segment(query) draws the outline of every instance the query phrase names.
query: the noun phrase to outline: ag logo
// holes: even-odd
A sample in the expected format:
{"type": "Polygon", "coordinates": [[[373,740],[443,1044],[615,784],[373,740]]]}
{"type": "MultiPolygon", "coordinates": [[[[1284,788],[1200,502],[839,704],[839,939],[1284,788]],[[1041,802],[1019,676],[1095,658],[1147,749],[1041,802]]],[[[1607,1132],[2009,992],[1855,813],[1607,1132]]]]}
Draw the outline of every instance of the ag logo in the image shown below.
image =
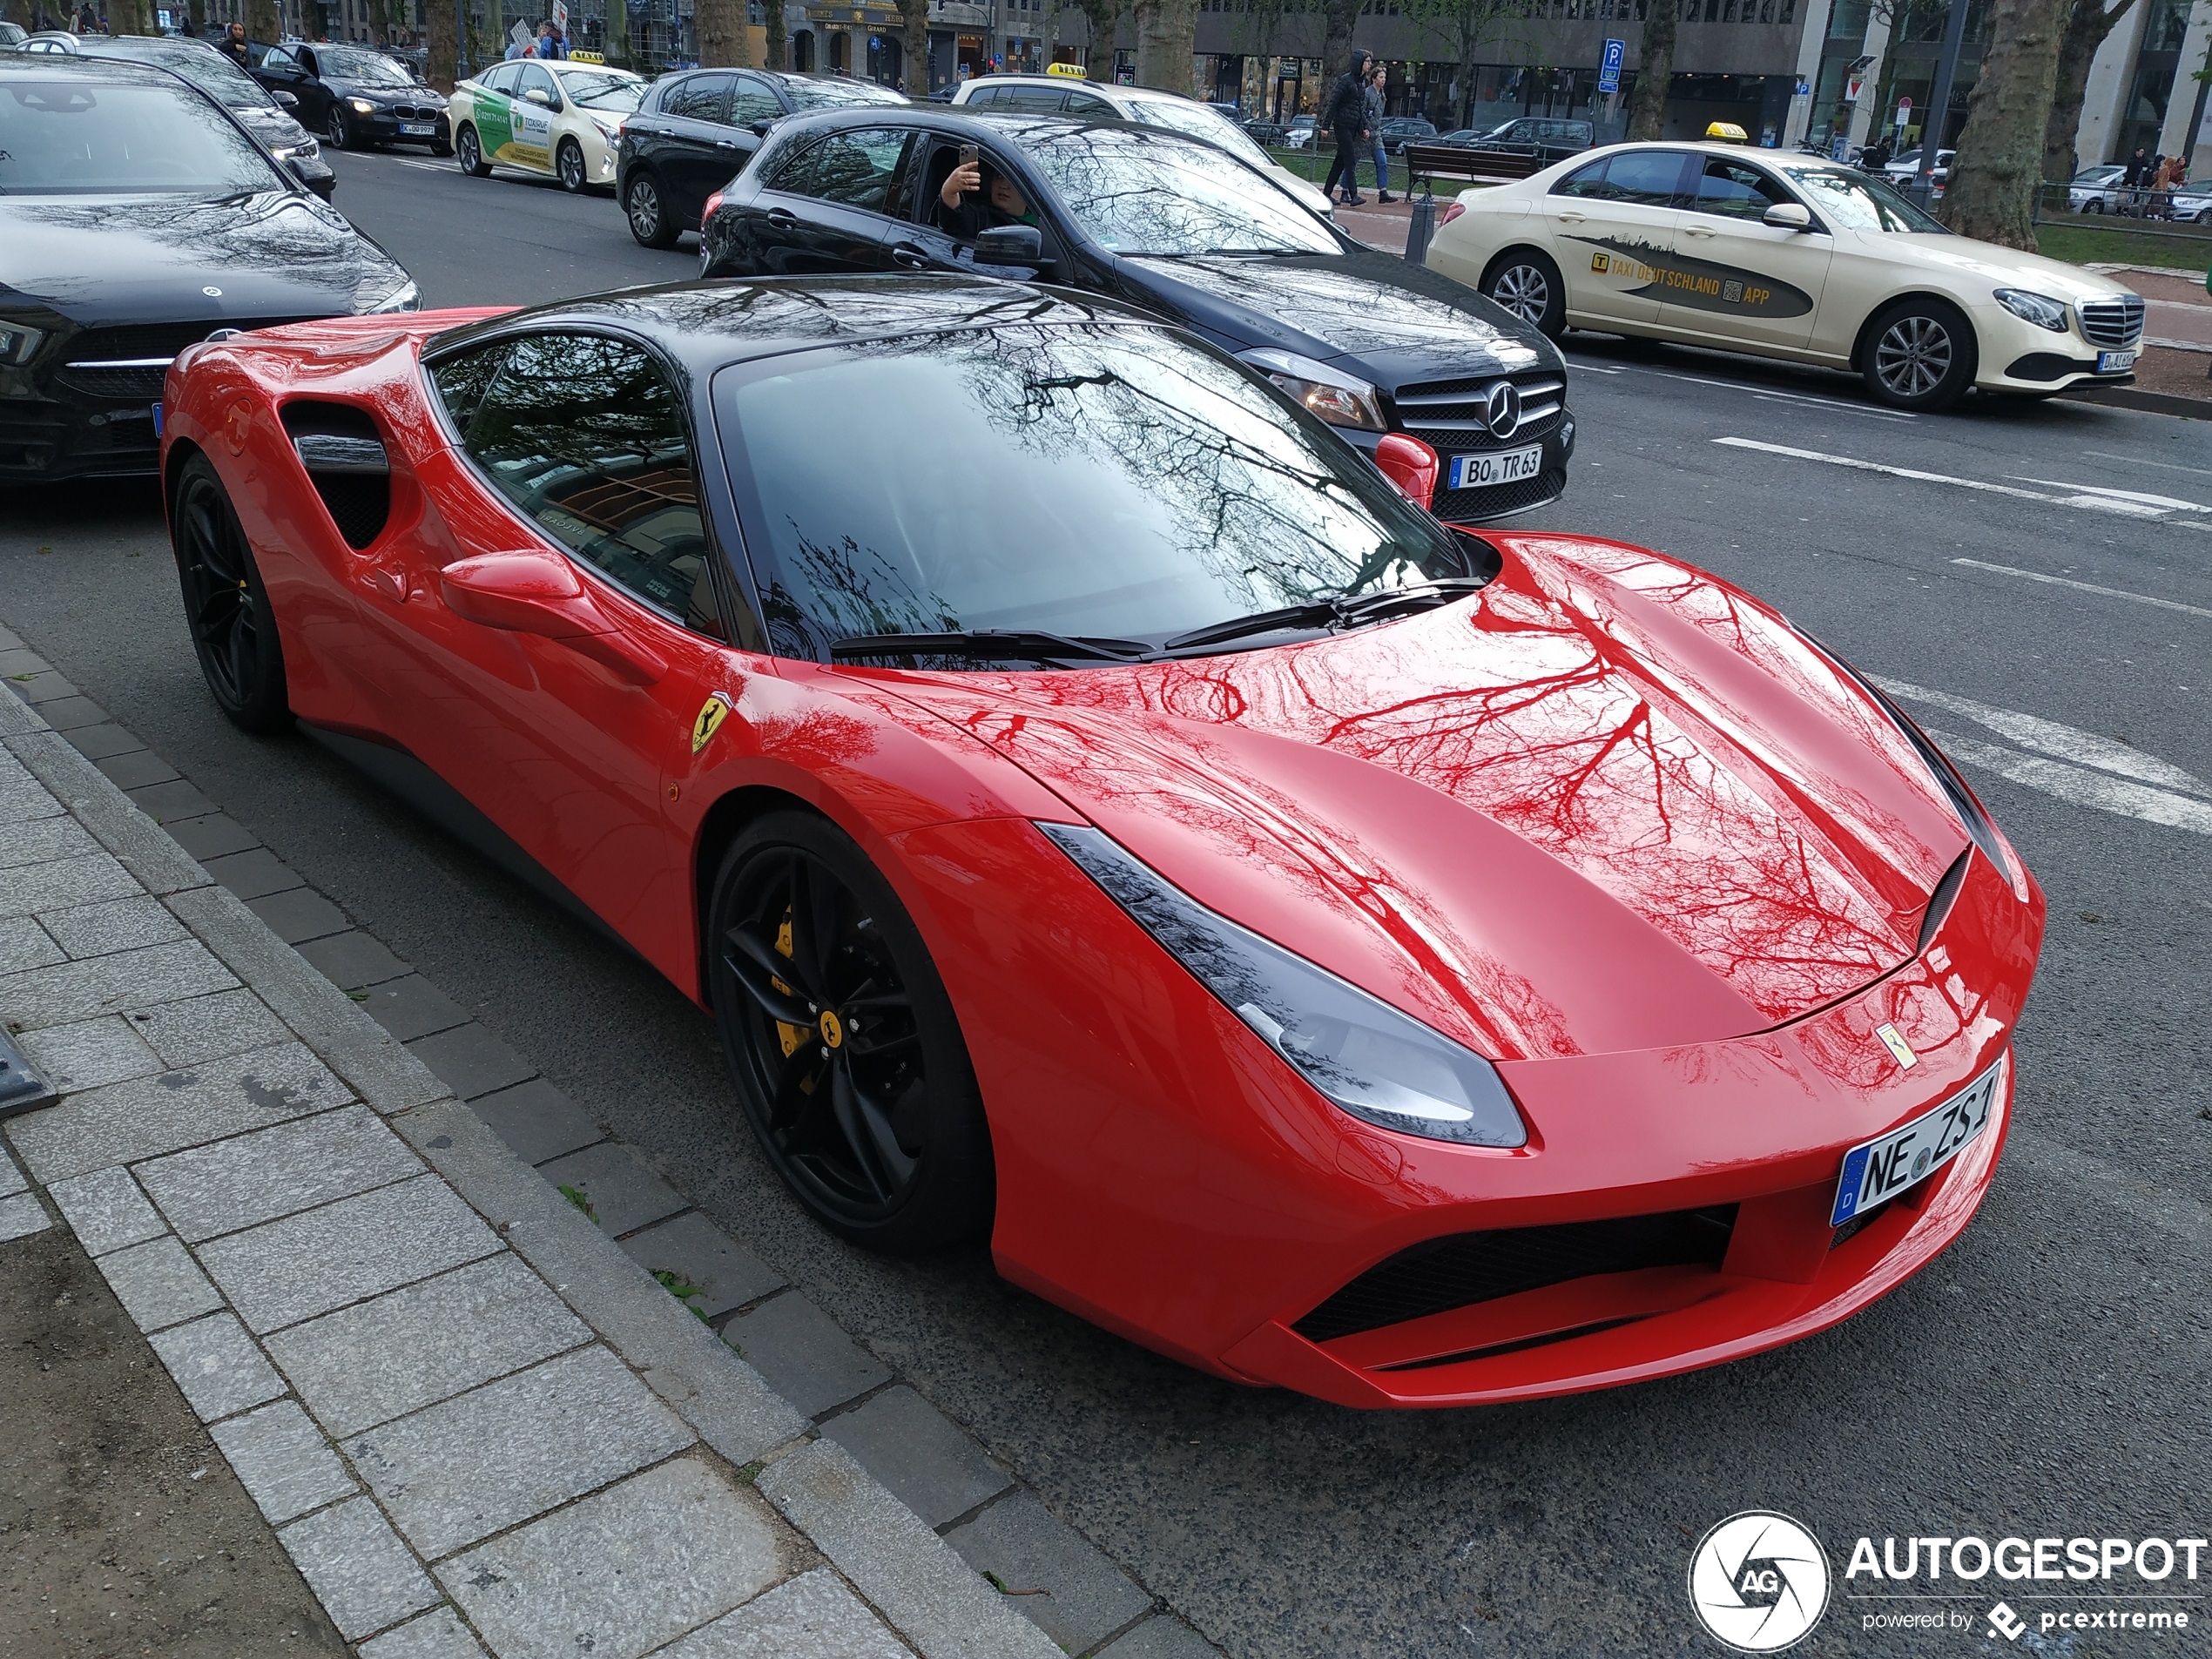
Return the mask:
{"type": "Polygon", "coordinates": [[[711,694],[696,716],[691,735],[691,752],[695,756],[702,751],[732,710],[732,701],[727,692],[717,691],[711,694]]]}
{"type": "Polygon", "coordinates": [[[1991,1633],[2013,1642],[2029,1627],[2006,1602],[2000,1601],[1986,1616],[1991,1627],[1991,1633]]]}
{"type": "Polygon", "coordinates": [[[1800,1522],[1772,1512],[1747,1511],[1728,1518],[1710,1530],[1694,1550],[1689,1571],[1689,1597],[1702,1624],[1717,1640],[1737,1651],[1758,1654],[1776,1652],[1793,1645],[1811,1632],[1824,1614],[1830,1595],[1830,1565],[1819,1542],[1800,1522]]]}

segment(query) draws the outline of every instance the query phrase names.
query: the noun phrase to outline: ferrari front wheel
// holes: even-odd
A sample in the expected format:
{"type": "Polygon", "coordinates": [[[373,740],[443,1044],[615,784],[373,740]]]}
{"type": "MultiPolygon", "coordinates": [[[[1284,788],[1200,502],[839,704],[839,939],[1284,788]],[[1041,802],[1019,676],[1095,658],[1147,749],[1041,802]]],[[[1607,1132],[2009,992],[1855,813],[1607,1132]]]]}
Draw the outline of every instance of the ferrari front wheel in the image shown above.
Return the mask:
{"type": "Polygon", "coordinates": [[[219,476],[204,455],[189,459],[180,473],[172,511],[172,538],[189,631],[209,690],[224,715],[243,730],[259,733],[280,730],[290,721],[284,663],[274,615],[246,536],[219,476]]]}
{"type": "Polygon", "coordinates": [[[762,817],[743,833],[724,857],[709,905],[710,981],[717,1025],[748,1122],[772,1166],[805,1206],[829,1229],[856,1244],[900,1253],[929,1250],[988,1231],[995,1197],[989,1136],[974,1077],[952,1005],[918,930],[888,884],[854,841],[825,819],[795,810],[762,817]]]}

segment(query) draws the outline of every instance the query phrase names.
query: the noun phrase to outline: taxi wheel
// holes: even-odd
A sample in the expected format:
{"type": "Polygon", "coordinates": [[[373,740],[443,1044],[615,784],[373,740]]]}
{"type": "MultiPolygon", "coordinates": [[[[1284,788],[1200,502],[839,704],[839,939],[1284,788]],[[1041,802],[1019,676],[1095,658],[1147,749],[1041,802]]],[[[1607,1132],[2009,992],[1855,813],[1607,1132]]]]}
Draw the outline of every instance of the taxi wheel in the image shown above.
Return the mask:
{"type": "Polygon", "coordinates": [[[285,666],[273,611],[245,532],[218,473],[205,455],[193,455],[181,469],[170,516],[188,630],[207,685],[222,714],[246,732],[261,733],[280,730],[290,723],[285,666]]]}
{"type": "Polygon", "coordinates": [[[476,130],[470,125],[463,125],[456,136],[456,152],[461,170],[468,176],[478,178],[489,177],[493,170],[483,158],[476,130]]]}
{"type": "Polygon", "coordinates": [[[1933,300],[1905,300],[1883,311],[1867,327],[1861,352],[1861,372],[1874,400],[1893,408],[1921,411],[1940,410],[1954,404],[1973,383],[1978,367],[1977,346],[1970,322],[1953,307],[1933,300]]]}
{"type": "Polygon", "coordinates": [[[1483,277],[1481,292],[1511,314],[1554,341],[1564,332],[1564,286],[1559,269],[1549,257],[1533,248],[1512,248],[1494,260],[1483,277]]]}
{"type": "Polygon", "coordinates": [[[564,190],[571,193],[581,193],[587,183],[586,165],[580,146],[573,138],[563,140],[556,152],[556,170],[558,179],[564,190]]]}
{"type": "Polygon", "coordinates": [[[642,167],[628,180],[624,197],[624,212],[635,240],[645,247],[665,250],[676,246],[679,232],[666,211],[655,176],[642,167]]]}
{"type": "Polygon", "coordinates": [[[745,829],[724,857],[709,904],[709,971],[716,1022],[746,1118],[769,1161],[801,1203],[826,1227],[856,1244],[900,1253],[933,1249],[988,1231],[995,1208],[990,1138],[971,1063],[948,996],[918,931],[893,890],[858,845],[825,819],[800,810],[767,814],[745,829]]]}

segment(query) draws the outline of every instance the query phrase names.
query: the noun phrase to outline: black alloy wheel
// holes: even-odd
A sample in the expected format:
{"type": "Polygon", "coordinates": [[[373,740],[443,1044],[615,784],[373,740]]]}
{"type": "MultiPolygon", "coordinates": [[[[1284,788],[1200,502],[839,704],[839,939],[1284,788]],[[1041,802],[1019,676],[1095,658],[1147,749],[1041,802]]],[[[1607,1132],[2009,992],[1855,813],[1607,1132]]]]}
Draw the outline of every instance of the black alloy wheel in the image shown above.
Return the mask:
{"type": "Polygon", "coordinates": [[[477,178],[489,177],[493,170],[484,161],[478,136],[473,125],[463,124],[456,136],[456,152],[460,169],[468,176],[477,178]]]}
{"type": "Polygon", "coordinates": [[[194,455],[182,469],[172,512],[172,539],[188,627],[207,685],[219,709],[233,724],[250,732],[264,733],[283,729],[290,721],[281,647],[273,610],[246,536],[219,477],[205,455],[194,455]]]}
{"type": "Polygon", "coordinates": [[[341,105],[334,101],[327,114],[325,136],[327,143],[333,147],[342,151],[353,147],[351,131],[341,105]]]}
{"type": "Polygon", "coordinates": [[[666,210],[656,179],[649,170],[641,167],[631,175],[624,192],[624,208],[634,239],[643,246],[664,250],[675,247],[679,234],[666,210]]]}
{"type": "Polygon", "coordinates": [[[1868,327],[1862,347],[1862,375],[1873,399],[1892,408],[1932,412],[1949,408],[1973,385],[1978,366],[1978,352],[1971,323],[1953,307],[1933,300],[1907,300],[1898,302],[1877,316],[1868,327]]]}
{"type": "Polygon", "coordinates": [[[725,858],[709,907],[710,975],[717,1024],[749,1122],[770,1161],[802,1203],[827,1227],[855,1243],[896,1252],[933,1249],[988,1230],[994,1212],[994,1190],[988,1133],[968,1057],[948,997],[912,920],[860,847],[824,819],[794,811],[767,815],[745,830],[725,858]]]}
{"type": "Polygon", "coordinates": [[[556,161],[557,178],[563,187],[570,193],[579,193],[584,189],[587,182],[585,161],[579,145],[572,138],[563,138],[556,152],[556,161]]]}
{"type": "Polygon", "coordinates": [[[1554,341],[1564,332],[1564,284],[1556,264],[1548,256],[1536,249],[1522,247],[1509,250],[1494,260],[1484,275],[1480,292],[1518,319],[1554,341]]]}

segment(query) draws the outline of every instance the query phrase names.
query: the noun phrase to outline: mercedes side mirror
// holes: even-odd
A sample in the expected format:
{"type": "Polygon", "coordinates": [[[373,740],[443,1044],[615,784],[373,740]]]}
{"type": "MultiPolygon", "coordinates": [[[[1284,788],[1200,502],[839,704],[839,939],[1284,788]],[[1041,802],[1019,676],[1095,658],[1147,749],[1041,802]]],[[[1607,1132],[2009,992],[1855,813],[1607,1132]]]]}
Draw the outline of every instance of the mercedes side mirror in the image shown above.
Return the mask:
{"type": "Polygon", "coordinates": [[[1440,461],[1436,451],[1426,442],[1405,434],[1390,433],[1379,439],[1374,456],[1377,466],[1404,496],[1426,510],[1432,507],[1440,461]]]}
{"type": "Polygon", "coordinates": [[[765,138],[769,133],[772,122],[766,120],[757,120],[750,123],[750,131],[757,137],[765,138]]]}
{"type": "Polygon", "coordinates": [[[1763,216],[1763,222],[1769,226],[1794,231],[1805,231],[1811,227],[1811,218],[1809,209],[1801,204],[1791,202],[1780,202],[1769,206],[1763,216]]]}
{"type": "Polygon", "coordinates": [[[293,92],[277,89],[273,95],[280,105],[288,111],[296,111],[299,106],[299,99],[293,92]]]}
{"type": "Polygon", "coordinates": [[[1015,266],[1041,268],[1045,265],[1042,236],[1036,227],[1027,226],[1010,226],[985,230],[977,238],[974,253],[977,265],[1015,266]]]}

